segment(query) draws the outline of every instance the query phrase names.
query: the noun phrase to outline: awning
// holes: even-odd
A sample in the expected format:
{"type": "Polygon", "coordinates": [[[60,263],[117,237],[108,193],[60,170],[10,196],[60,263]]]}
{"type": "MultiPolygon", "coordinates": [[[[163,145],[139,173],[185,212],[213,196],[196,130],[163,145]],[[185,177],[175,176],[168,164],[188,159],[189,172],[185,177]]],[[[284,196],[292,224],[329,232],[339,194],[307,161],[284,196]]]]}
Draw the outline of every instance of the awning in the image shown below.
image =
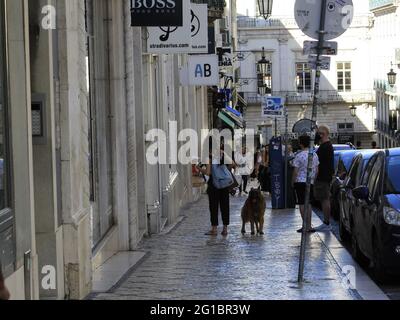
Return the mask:
{"type": "Polygon", "coordinates": [[[222,120],[229,126],[233,129],[237,128],[236,127],[244,129],[244,121],[242,115],[238,111],[228,107],[219,112],[218,117],[222,120]]]}

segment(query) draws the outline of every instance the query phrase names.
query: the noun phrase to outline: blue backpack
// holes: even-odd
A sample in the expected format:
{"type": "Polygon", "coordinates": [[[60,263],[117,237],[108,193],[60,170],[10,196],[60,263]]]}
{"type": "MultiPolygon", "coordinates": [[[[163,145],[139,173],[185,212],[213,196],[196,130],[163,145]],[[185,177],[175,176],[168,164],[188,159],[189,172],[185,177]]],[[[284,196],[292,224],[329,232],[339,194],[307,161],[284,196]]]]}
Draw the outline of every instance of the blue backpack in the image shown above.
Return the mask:
{"type": "Polygon", "coordinates": [[[213,166],[212,164],[212,181],[215,188],[220,189],[224,189],[229,187],[234,184],[233,176],[229,170],[226,165],[218,165],[214,164],[213,166]]]}

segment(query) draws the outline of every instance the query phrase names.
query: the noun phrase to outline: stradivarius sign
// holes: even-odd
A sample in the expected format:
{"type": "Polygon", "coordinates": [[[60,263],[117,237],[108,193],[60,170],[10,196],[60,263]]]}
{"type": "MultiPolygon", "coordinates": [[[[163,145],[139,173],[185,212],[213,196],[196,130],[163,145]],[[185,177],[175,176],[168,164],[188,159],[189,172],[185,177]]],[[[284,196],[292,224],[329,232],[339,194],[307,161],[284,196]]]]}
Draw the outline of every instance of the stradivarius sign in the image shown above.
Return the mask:
{"type": "Polygon", "coordinates": [[[131,0],[131,26],[156,26],[175,27],[179,27],[183,26],[183,0],[131,0]]]}

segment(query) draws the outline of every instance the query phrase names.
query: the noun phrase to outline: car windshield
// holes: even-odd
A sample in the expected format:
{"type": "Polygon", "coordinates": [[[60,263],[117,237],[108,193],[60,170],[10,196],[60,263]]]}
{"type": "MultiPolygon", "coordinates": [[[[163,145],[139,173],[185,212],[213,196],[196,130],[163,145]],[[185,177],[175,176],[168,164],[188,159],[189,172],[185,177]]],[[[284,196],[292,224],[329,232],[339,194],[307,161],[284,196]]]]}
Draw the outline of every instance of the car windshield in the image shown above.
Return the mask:
{"type": "Polygon", "coordinates": [[[397,156],[393,157],[389,157],[388,164],[387,172],[386,187],[386,194],[400,194],[400,156],[397,156]]]}

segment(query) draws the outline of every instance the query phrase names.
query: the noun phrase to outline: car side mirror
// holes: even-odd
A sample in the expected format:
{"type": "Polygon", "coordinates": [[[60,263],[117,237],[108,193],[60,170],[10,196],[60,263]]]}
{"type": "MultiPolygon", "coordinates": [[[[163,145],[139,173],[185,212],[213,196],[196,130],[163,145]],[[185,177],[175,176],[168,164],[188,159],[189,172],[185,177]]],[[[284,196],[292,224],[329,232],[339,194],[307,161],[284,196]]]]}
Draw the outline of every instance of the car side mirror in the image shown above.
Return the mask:
{"type": "Polygon", "coordinates": [[[361,200],[368,201],[370,193],[368,187],[364,186],[360,186],[352,190],[353,195],[356,199],[361,200]]]}

